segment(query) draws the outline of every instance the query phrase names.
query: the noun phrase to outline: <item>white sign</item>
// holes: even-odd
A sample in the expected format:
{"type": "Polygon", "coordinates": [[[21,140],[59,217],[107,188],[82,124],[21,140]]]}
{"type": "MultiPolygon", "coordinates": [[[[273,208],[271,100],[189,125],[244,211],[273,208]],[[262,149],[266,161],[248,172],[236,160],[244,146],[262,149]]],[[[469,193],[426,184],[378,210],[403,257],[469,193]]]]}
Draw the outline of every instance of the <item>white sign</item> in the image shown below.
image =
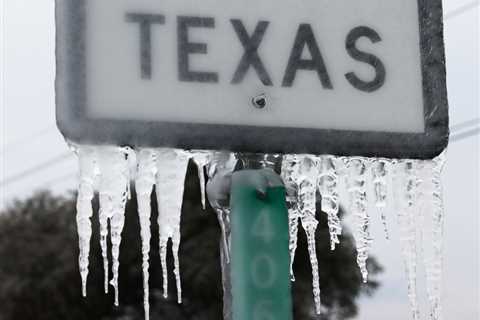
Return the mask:
{"type": "MultiPolygon", "coordinates": [[[[276,0],[110,0],[57,0],[58,64],[57,92],[60,104],[67,105],[83,122],[108,121],[92,128],[95,134],[85,128],[73,138],[105,142],[150,145],[156,140],[155,144],[196,148],[228,148],[236,151],[291,152],[300,151],[395,156],[395,152],[406,153],[413,148],[418,149],[420,138],[436,131],[437,141],[422,142],[427,150],[415,157],[429,157],[444,147],[446,142],[447,108],[445,99],[443,60],[426,67],[429,53],[443,56],[443,46],[440,32],[440,43],[425,43],[432,37],[424,29],[422,11],[431,10],[441,32],[441,0],[428,1],[418,0],[385,1],[381,0],[276,0]],[[336,134],[345,146],[356,143],[357,149],[309,146],[314,141],[288,140],[296,133],[321,137],[336,134]],[[425,116],[429,111],[439,110],[434,123],[425,116]],[[380,141],[385,134],[402,142],[385,143],[380,141]],[[355,142],[355,132],[372,134],[355,142]],[[160,137],[166,134],[172,136],[171,124],[176,124],[174,137],[160,137]],[[394,145],[407,145],[401,150],[391,150],[394,145]],[[442,95],[441,104],[434,101],[436,94],[442,95]],[[275,142],[265,134],[286,137],[275,137],[275,142]],[[70,103],[75,97],[83,103],[70,103]],[[431,79],[429,72],[440,75],[431,79]]],[[[68,137],[73,125],[60,111],[59,124],[68,137]]]]}

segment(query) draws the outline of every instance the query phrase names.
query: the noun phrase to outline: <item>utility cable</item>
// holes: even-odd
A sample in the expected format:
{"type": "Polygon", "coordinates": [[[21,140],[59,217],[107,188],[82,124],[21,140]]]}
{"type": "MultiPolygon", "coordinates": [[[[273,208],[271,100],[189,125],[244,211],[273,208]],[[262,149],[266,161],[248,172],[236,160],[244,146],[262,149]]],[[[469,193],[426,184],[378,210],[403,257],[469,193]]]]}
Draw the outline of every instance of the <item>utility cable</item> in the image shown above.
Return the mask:
{"type": "Polygon", "coordinates": [[[72,157],[73,154],[70,152],[66,152],[52,159],[35,166],[6,179],[0,182],[0,187],[4,187],[10,184],[14,183],[27,177],[38,172],[46,169],[54,165],[64,161],[72,157]]]}
{"type": "Polygon", "coordinates": [[[480,3],[480,1],[476,0],[461,6],[445,14],[444,19],[444,20],[448,20],[465,13],[476,8],[480,3]]]}

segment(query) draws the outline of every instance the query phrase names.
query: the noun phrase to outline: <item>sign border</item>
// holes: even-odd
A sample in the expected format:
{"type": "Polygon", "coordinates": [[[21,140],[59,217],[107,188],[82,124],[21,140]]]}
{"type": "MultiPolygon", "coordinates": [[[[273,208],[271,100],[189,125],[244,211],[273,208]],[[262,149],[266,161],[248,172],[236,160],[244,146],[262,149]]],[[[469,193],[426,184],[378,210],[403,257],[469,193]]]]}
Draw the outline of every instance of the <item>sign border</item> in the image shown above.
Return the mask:
{"type": "Polygon", "coordinates": [[[420,33],[425,129],[425,133],[402,133],[272,127],[265,127],[238,125],[201,124],[166,122],[116,120],[106,119],[87,119],[86,108],[85,39],[85,14],[86,0],[56,0],[56,109],[57,125],[66,138],[75,143],[143,147],[171,147],[188,149],[227,150],[238,152],[265,153],[301,153],[393,158],[430,159],[440,154],[448,146],[449,132],[449,124],[443,32],[443,12],[441,0],[418,0],[420,33]]]}

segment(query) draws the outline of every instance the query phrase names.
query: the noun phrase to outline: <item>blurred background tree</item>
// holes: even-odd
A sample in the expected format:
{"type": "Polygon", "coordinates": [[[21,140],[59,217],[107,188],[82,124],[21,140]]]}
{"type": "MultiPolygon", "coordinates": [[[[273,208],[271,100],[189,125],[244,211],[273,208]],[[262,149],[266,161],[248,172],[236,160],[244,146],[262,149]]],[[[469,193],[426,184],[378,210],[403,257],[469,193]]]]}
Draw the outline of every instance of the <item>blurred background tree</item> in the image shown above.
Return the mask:
{"type": "MultiPolygon", "coordinates": [[[[126,209],[126,220],[120,257],[120,308],[113,307],[113,294],[103,295],[103,268],[99,244],[98,217],[93,218],[94,231],[91,242],[90,271],[88,282],[88,298],[82,299],[78,266],[78,246],[75,219],[75,195],[54,196],[47,192],[40,192],[28,199],[14,203],[4,212],[0,213],[0,320],[97,320],[138,320],[143,319],[143,299],[141,258],[141,246],[136,201],[134,191],[126,209]]],[[[210,207],[204,212],[200,205],[200,193],[196,169],[190,164],[187,175],[182,218],[182,241],[180,252],[184,304],[176,304],[176,293],[172,271],[170,275],[169,299],[162,298],[162,280],[158,249],[158,227],[156,223],[156,200],[152,197],[152,245],[150,260],[151,319],[200,320],[211,320],[222,319],[222,288],[219,246],[220,232],[216,217],[210,207]]],[[[330,320],[353,318],[357,313],[356,301],[362,294],[371,295],[379,285],[375,277],[382,269],[373,257],[369,259],[370,283],[363,284],[356,263],[356,254],[353,238],[345,230],[341,244],[334,252],[330,251],[329,237],[326,216],[319,211],[317,216],[320,222],[317,234],[317,248],[319,256],[322,303],[326,311],[321,318],[314,316],[311,279],[311,271],[305,237],[303,231],[299,231],[299,243],[294,266],[296,280],[292,285],[295,320],[320,319],[330,320]]],[[[94,209],[98,211],[98,200],[94,201],[94,209]]],[[[169,265],[173,260],[169,257],[169,265]]]]}

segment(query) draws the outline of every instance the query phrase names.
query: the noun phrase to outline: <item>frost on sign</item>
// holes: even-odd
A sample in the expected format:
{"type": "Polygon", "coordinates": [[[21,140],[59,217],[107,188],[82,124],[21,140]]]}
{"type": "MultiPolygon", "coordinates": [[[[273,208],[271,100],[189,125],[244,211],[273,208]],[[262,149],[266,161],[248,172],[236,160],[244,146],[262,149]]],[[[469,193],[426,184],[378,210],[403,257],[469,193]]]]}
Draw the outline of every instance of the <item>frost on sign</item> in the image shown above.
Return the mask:
{"type": "Polygon", "coordinates": [[[295,1],[251,0],[208,0],[199,2],[191,0],[120,0],[112,1],[76,0],[57,0],[57,111],[59,127],[67,138],[78,143],[113,144],[140,147],[168,147],[278,153],[300,153],[430,159],[441,153],[447,143],[448,129],[441,1],[410,0],[400,1],[299,0],[295,1]]]}
{"type": "MultiPolygon", "coordinates": [[[[328,218],[331,250],[335,250],[341,239],[343,227],[338,212],[342,204],[353,216],[358,265],[364,281],[368,281],[367,263],[373,242],[369,226],[379,218],[389,238],[388,225],[393,219],[398,222],[408,284],[408,293],[413,319],[420,319],[416,280],[417,268],[422,253],[427,276],[427,291],[430,319],[442,319],[441,295],[443,208],[440,178],[448,136],[448,110],[446,92],[441,0],[363,1],[339,0],[161,0],[56,0],[57,50],[57,72],[56,85],[58,126],[69,142],[76,145],[80,169],[77,221],[80,247],[79,266],[85,295],[88,275],[93,210],[91,203],[96,191],[100,196],[101,242],[105,273],[105,292],[112,284],[118,304],[118,258],[130,183],[135,182],[141,227],[145,317],[149,317],[149,264],[151,214],[150,199],[154,189],[159,203],[159,246],[164,278],[164,295],[168,292],[166,261],[168,242],[172,243],[177,301],[182,302],[181,262],[178,258],[183,187],[188,163],[192,159],[199,168],[203,207],[206,203],[204,167],[208,167],[209,179],[221,168],[235,168],[235,157],[229,152],[226,163],[219,163],[217,151],[283,154],[282,177],[288,191],[289,247],[293,264],[300,227],[306,232],[312,269],[313,300],[317,314],[322,311],[319,271],[322,262],[317,258],[315,243],[317,199],[328,218]],[[112,244],[109,256],[107,242],[109,235],[112,244]],[[113,279],[107,278],[111,266],[113,279]]],[[[224,257],[229,257],[230,209],[222,206],[216,208],[222,230],[224,257]]]]}

